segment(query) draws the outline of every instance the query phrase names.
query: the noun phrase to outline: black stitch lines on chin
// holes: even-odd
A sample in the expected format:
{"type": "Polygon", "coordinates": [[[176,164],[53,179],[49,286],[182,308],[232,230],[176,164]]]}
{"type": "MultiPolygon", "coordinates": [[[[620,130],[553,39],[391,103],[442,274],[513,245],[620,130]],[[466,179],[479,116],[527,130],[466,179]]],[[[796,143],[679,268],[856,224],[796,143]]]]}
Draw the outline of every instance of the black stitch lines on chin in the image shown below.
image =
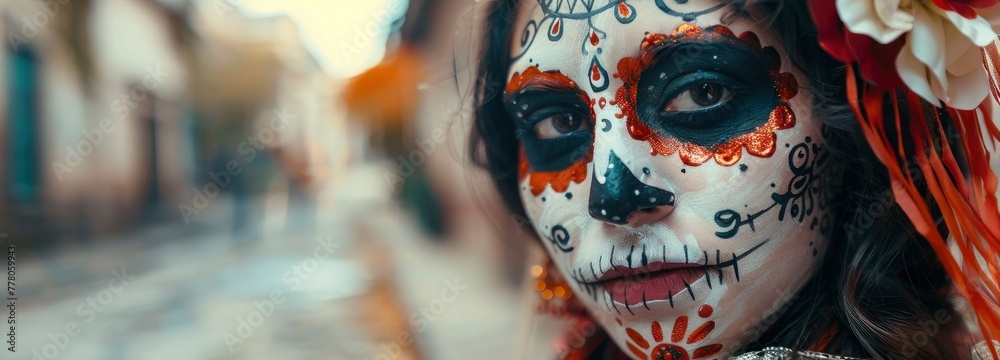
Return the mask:
{"type": "MultiPolygon", "coordinates": [[[[718,276],[718,285],[724,285],[723,270],[731,267],[737,282],[741,280],[739,269],[739,262],[766,244],[770,239],[766,239],[739,254],[731,253],[729,260],[723,260],[722,251],[717,249],[714,263],[709,260],[708,251],[704,251],[703,261],[701,265],[705,273],[706,283],[709,289],[713,289],[713,280],[709,270],[715,271],[718,276]]],[[[597,296],[602,295],[601,290],[610,291],[605,289],[599,279],[598,271],[593,270],[595,265],[591,262],[587,268],[564,269],[564,273],[569,274],[571,279],[593,299],[594,303],[598,302],[597,296]]],[[[643,259],[649,258],[647,251],[655,255],[652,248],[642,247],[638,254],[632,245],[626,262],[631,262],[634,255],[643,259]]],[[[623,315],[618,308],[618,302],[611,300],[611,294],[603,294],[605,303],[609,310],[615,310],[619,315],[623,315]]],[[[685,291],[693,302],[698,300],[689,282],[684,281],[685,291]]],[[[608,270],[603,269],[599,261],[597,268],[601,274],[620,266],[613,263],[613,260],[608,261],[608,270]]],[[[633,277],[632,281],[641,281],[648,280],[653,274],[647,273],[640,276],[633,277]]],[[[642,293],[642,305],[645,309],[650,310],[645,293],[642,293]]],[[[633,306],[625,302],[624,307],[627,312],[634,316],[633,306]]],[[[679,294],[671,293],[668,298],[669,304],[674,309],[674,296],[679,294]]],[[[667,263],[665,247],[664,247],[662,261],[667,263]]],[[[609,259],[614,259],[614,245],[609,259]]],[[[686,244],[684,248],[686,258],[688,250],[686,244]]],[[[690,264],[687,259],[684,264],[690,264]]],[[[627,294],[623,294],[623,299],[627,294]]]]}

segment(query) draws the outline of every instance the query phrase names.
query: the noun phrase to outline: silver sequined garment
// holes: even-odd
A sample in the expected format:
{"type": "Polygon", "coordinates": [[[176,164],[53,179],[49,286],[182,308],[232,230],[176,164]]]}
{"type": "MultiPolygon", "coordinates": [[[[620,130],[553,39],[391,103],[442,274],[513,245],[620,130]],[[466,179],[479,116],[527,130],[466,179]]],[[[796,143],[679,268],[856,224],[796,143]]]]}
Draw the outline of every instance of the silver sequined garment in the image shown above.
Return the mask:
{"type": "MultiPolygon", "coordinates": [[[[833,355],[809,351],[794,351],[790,349],[781,347],[767,347],[762,350],[743,354],[732,359],[735,360],[817,360],[821,359],[832,360],[864,360],[859,358],[833,355]]],[[[987,343],[985,341],[976,345],[972,350],[973,359],[978,360],[993,360],[990,354],[987,343]]],[[[994,342],[1000,349],[1000,342],[994,342]]]]}
{"type": "Polygon", "coordinates": [[[807,351],[794,351],[790,349],[781,347],[767,347],[762,350],[743,354],[733,359],[738,360],[809,360],[816,359],[839,360],[863,360],[859,358],[831,355],[817,352],[807,351]]]}

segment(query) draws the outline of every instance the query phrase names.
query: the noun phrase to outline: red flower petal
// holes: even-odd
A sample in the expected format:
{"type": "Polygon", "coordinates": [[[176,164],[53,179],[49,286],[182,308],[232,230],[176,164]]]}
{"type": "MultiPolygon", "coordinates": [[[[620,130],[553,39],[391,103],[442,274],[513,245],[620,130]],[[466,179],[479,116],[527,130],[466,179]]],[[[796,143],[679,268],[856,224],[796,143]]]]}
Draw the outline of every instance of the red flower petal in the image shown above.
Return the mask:
{"type": "Polygon", "coordinates": [[[954,9],[951,5],[949,0],[933,0],[934,3],[940,8],[947,11],[954,11],[954,9]]]}
{"type": "Polygon", "coordinates": [[[968,5],[957,3],[952,3],[953,7],[957,13],[967,19],[974,19],[978,17],[978,16],[974,9],[968,5]]]}
{"type": "Polygon", "coordinates": [[[898,39],[892,43],[885,45],[879,44],[867,36],[848,32],[846,37],[848,45],[859,65],[863,77],[868,81],[884,89],[889,89],[904,85],[896,70],[895,61],[903,44],[904,38],[898,39]]]}
{"type": "Polygon", "coordinates": [[[809,7],[818,30],[821,46],[825,51],[838,60],[845,62],[850,62],[855,60],[847,45],[845,38],[845,29],[843,24],[837,14],[835,1],[827,0],[810,0],[809,7]]]}
{"type": "Polygon", "coordinates": [[[988,8],[996,5],[1000,4],[1000,0],[951,0],[951,4],[959,3],[973,8],[982,9],[988,8]]]}
{"type": "Polygon", "coordinates": [[[996,0],[934,0],[934,3],[940,8],[947,11],[953,11],[968,19],[974,19],[978,16],[974,8],[986,8],[995,5],[1000,1],[996,0]]]}

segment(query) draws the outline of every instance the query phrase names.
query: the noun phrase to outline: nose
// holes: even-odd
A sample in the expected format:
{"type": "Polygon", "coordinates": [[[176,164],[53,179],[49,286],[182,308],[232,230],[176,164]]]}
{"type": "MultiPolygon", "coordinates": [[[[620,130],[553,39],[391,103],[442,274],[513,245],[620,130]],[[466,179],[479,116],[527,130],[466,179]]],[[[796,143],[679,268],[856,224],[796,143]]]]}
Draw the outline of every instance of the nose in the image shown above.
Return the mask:
{"type": "Polygon", "coordinates": [[[594,177],[591,185],[589,203],[589,212],[592,217],[605,222],[623,225],[627,224],[640,225],[653,223],[661,219],[670,213],[674,206],[675,196],[673,192],[648,185],[639,180],[612,150],[609,156],[608,165],[604,173],[604,183],[596,175],[598,169],[594,168],[594,177]]]}

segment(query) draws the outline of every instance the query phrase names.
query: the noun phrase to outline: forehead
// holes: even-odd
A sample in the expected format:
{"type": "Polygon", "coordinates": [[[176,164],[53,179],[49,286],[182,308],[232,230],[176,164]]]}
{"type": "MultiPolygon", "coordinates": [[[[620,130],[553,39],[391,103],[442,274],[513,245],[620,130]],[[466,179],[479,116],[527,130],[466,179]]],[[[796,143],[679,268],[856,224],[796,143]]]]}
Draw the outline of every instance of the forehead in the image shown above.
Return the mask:
{"type": "MultiPolygon", "coordinates": [[[[513,61],[508,75],[521,71],[530,66],[537,65],[541,71],[558,70],[578,82],[583,90],[594,93],[608,90],[608,83],[612,82],[618,61],[625,57],[639,55],[642,39],[649,33],[669,34],[685,22],[704,27],[721,24],[723,17],[733,11],[728,1],[716,0],[692,0],[688,1],[666,0],[521,0],[512,32],[510,55],[513,61]]],[[[733,19],[732,23],[725,24],[737,33],[745,31],[755,31],[764,43],[770,42],[754,22],[738,17],[728,17],[733,19]]]]}

